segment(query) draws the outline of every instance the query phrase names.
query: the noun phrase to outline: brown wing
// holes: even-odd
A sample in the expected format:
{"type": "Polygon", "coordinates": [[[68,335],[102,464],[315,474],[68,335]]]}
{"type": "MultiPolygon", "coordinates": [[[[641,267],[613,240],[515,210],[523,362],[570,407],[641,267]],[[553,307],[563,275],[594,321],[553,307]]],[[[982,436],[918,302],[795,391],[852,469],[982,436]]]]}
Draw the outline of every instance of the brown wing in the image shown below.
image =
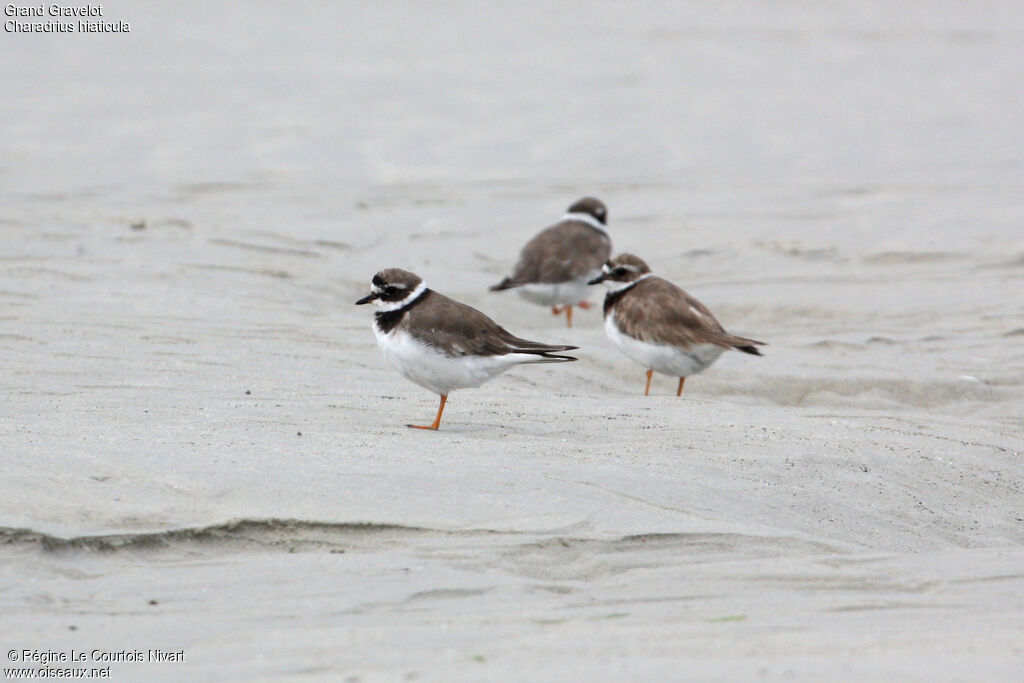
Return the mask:
{"type": "Polygon", "coordinates": [[[729,334],[705,306],[674,284],[659,277],[653,276],[644,279],[625,292],[615,306],[615,320],[623,333],[641,341],[687,347],[697,344],[712,344],[724,347],[744,348],[761,342],[729,334]]]}
{"type": "Polygon", "coordinates": [[[516,337],[478,310],[429,289],[423,302],[410,307],[399,326],[419,340],[442,349],[450,356],[479,355],[488,356],[521,353],[535,354],[544,359],[559,360],[576,360],[567,356],[547,355],[579,348],[574,346],[544,344],[516,337]]]}
{"type": "Polygon", "coordinates": [[[608,235],[593,227],[578,221],[564,221],[540,232],[524,246],[512,276],[508,281],[511,286],[533,283],[558,283],[578,279],[602,267],[611,254],[611,243],[608,235]]]}

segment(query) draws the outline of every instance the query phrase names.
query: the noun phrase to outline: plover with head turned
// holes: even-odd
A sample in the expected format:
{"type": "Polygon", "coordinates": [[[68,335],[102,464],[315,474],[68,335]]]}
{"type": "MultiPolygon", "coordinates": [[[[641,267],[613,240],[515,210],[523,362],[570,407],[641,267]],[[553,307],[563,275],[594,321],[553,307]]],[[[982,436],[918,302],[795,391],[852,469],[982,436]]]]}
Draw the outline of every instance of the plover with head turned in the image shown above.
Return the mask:
{"type": "Polygon", "coordinates": [[[677,396],[681,395],[686,377],[702,372],[719,358],[725,350],[736,349],[752,355],[762,355],[756,347],[765,343],[727,333],[707,308],[673,283],[653,275],[645,262],[632,254],[621,254],[605,264],[600,275],[591,280],[590,284],[605,283],[609,288],[604,303],[605,328],[608,336],[617,348],[634,361],[647,368],[645,395],[649,395],[652,373],[657,372],[679,378],[677,396]]]}
{"type": "Polygon", "coordinates": [[[531,302],[552,307],[552,313],[557,315],[565,311],[568,326],[572,327],[573,305],[586,309],[591,305],[584,300],[588,290],[588,281],[598,274],[611,252],[611,241],[607,231],[607,209],[600,199],[585,197],[572,204],[560,222],[540,232],[523,247],[512,275],[490,288],[494,291],[517,288],[521,296],[531,302]]]}
{"type": "Polygon", "coordinates": [[[407,425],[412,428],[438,430],[448,394],[453,390],[478,386],[516,365],[528,363],[545,363],[575,361],[575,357],[561,354],[579,347],[539,343],[514,336],[478,310],[429,289],[420,277],[406,270],[393,268],[379,271],[372,279],[371,293],[355,302],[361,304],[373,303],[377,308],[372,326],[378,343],[387,359],[405,378],[440,395],[440,402],[435,421],[429,426],[407,425]]]}

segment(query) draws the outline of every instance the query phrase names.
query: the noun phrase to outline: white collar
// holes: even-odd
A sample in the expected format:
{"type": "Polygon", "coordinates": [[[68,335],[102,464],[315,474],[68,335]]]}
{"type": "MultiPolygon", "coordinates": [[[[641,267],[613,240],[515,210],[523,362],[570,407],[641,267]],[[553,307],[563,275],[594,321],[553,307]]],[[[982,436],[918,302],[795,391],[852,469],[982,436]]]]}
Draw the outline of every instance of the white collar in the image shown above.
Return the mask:
{"type": "Polygon", "coordinates": [[[652,276],[652,273],[646,273],[635,280],[628,282],[621,282],[610,280],[606,280],[604,283],[608,288],[609,293],[615,293],[624,291],[634,286],[643,280],[652,276]]]}
{"type": "Polygon", "coordinates": [[[399,310],[414,302],[417,299],[426,291],[427,287],[425,282],[421,281],[407,297],[397,301],[383,301],[378,298],[373,303],[380,312],[390,312],[399,310]]]}
{"type": "Polygon", "coordinates": [[[576,221],[585,223],[607,234],[607,226],[601,223],[590,214],[582,212],[569,212],[562,217],[562,221],[576,221]]]}

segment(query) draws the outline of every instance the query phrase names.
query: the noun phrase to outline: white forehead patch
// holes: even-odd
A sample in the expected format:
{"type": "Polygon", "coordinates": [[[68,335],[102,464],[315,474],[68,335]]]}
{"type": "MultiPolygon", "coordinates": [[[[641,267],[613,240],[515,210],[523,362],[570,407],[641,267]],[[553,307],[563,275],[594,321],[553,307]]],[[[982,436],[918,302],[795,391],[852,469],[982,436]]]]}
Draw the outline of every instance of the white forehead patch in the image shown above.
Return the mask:
{"type": "Polygon", "coordinates": [[[371,285],[371,290],[376,294],[382,294],[385,288],[390,287],[400,290],[404,290],[408,288],[406,284],[402,283],[387,283],[383,286],[381,286],[374,284],[371,285]]]}

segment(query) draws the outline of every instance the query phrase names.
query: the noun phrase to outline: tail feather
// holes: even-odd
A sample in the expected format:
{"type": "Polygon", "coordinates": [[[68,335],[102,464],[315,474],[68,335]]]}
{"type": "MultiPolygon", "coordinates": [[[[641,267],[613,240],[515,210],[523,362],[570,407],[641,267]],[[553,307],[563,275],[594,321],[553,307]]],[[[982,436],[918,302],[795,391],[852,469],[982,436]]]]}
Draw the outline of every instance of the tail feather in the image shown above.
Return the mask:
{"type": "Polygon", "coordinates": [[[722,347],[735,349],[739,351],[753,355],[762,356],[763,354],[755,347],[767,345],[767,343],[722,332],[715,336],[715,338],[712,342],[722,347]]]}
{"type": "Polygon", "coordinates": [[[528,353],[545,353],[569,351],[578,349],[578,346],[568,345],[560,345],[546,344],[524,340],[517,340],[509,346],[513,352],[528,353]]]}
{"type": "Polygon", "coordinates": [[[762,345],[760,346],[767,345],[763,342],[747,338],[737,337],[733,337],[730,344],[734,349],[753,355],[762,356],[763,354],[755,346],[762,345]]]}
{"type": "Polygon", "coordinates": [[[520,286],[509,277],[507,277],[497,284],[490,287],[488,291],[500,291],[520,286]]]}
{"type": "Polygon", "coordinates": [[[535,360],[523,361],[524,364],[529,363],[546,363],[565,362],[578,361],[576,357],[555,354],[519,351],[514,353],[530,353],[536,356],[535,360]]]}
{"type": "Polygon", "coordinates": [[[575,357],[561,354],[560,352],[575,350],[580,347],[565,345],[538,345],[534,346],[520,346],[509,349],[509,353],[528,354],[536,356],[536,359],[528,362],[538,363],[553,362],[567,362],[579,360],[575,357]]]}

